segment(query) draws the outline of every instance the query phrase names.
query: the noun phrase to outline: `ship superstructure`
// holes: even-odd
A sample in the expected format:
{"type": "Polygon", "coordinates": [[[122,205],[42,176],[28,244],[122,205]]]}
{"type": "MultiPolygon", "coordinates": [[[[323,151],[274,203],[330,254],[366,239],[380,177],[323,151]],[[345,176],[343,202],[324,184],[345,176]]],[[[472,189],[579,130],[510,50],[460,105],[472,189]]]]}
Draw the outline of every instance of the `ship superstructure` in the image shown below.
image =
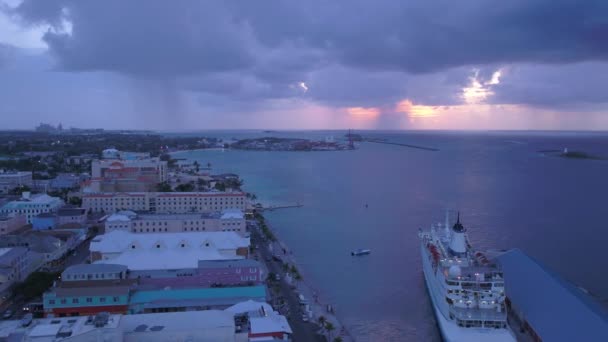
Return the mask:
{"type": "Polygon", "coordinates": [[[419,231],[424,277],[442,335],[446,341],[516,341],[508,327],[505,303],[504,278],[499,266],[482,252],[474,250],[469,242],[465,228],[460,221],[459,213],[456,223],[451,226],[447,214],[445,224],[433,225],[429,231],[419,231]]]}

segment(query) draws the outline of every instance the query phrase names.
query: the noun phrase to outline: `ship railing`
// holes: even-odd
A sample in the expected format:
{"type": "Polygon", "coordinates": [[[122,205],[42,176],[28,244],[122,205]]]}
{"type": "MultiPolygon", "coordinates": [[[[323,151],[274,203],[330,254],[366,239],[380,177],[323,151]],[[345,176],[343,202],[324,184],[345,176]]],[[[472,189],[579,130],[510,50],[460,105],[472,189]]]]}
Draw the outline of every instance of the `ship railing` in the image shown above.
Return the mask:
{"type": "Polygon", "coordinates": [[[449,312],[452,317],[464,321],[490,321],[501,322],[506,321],[507,317],[506,309],[499,312],[494,309],[468,308],[461,308],[453,306],[450,306],[449,312]]]}

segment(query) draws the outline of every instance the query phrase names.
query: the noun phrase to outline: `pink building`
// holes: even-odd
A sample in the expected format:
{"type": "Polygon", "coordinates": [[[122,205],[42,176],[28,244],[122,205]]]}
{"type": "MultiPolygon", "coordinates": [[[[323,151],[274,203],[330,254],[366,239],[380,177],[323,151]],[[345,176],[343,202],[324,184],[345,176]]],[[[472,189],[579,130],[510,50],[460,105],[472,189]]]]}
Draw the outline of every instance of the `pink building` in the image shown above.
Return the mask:
{"type": "Polygon", "coordinates": [[[219,285],[226,286],[236,286],[243,285],[260,284],[264,282],[266,277],[265,273],[261,264],[257,261],[249,259],[241,259],[239,260],[231,260],[199,261],[199,267],[195,269],[167,270],[152,270],[130,271],[129,276],[131,278],[139,279],[139,284],[143,286],[180,288],[178,287],[210,287],[219,285]]]}

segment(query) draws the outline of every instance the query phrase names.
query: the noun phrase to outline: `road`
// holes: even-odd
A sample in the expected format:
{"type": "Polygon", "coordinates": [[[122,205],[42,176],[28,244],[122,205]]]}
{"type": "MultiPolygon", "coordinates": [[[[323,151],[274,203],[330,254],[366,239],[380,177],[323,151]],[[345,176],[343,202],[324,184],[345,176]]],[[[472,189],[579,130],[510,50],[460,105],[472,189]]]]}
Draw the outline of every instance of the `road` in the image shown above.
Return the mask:
{"type": "Polygon", "coordinates": [[[256,249],[255,253],[261,262],[265,262],[269,272],[280,275],[281,281],[271,281],[269,288],[278,283],[280,291],[278,296],[284,298],[287,305],[282,311],[287,311],[286,315],[293,332],[292,341],[317,341],[321,342],[326,341],[325,336],[317,334],[319,327],[315,324],[311,322],[303,322],[302,317],[303,311],[299,303],[299,299],[291,286],[284,281],[284,273],[281,262],[274,261],[270,252],[266,247],[269,242],[262,237],[258,228],[251,228],[251,241],[252,245],[262,247],[256,249]]]}
{"type": "MultiPolygon", "coordinates": [[[[64,258],[60,266],[54,267],[46,270],[56,272],[61,272],[69,266],[85,263],[89,255],[89,249],[90,239],[85,239],[73,252],[69,252],[64,258]]],[[[22,310],[26,303],[41,302],[42,298],[32,299],[27,301],[22,297],[13,297],[1,305],[0,306],[0,312],[4,313],[7,310],[11,310],[13,313],[12,319],[19,319],[26,313],[22,310]]]]}

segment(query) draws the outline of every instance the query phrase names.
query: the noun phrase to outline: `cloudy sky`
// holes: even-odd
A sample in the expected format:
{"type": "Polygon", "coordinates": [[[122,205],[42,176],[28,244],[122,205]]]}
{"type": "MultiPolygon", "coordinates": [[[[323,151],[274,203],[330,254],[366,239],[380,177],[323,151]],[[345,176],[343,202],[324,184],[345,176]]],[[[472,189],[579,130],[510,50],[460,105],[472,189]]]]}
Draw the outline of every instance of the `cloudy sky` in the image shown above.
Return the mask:
{"type": "Polygon", "coordinates": [[[42,121],[67,127],[87,127],[192,130],[227,128],[320,129],[578,129],[608,130],[608,1],[542,0],[458,0],[382,0],[232,1],[166,0],[0,0],[0,128],[31,128],[42,121]]]}

